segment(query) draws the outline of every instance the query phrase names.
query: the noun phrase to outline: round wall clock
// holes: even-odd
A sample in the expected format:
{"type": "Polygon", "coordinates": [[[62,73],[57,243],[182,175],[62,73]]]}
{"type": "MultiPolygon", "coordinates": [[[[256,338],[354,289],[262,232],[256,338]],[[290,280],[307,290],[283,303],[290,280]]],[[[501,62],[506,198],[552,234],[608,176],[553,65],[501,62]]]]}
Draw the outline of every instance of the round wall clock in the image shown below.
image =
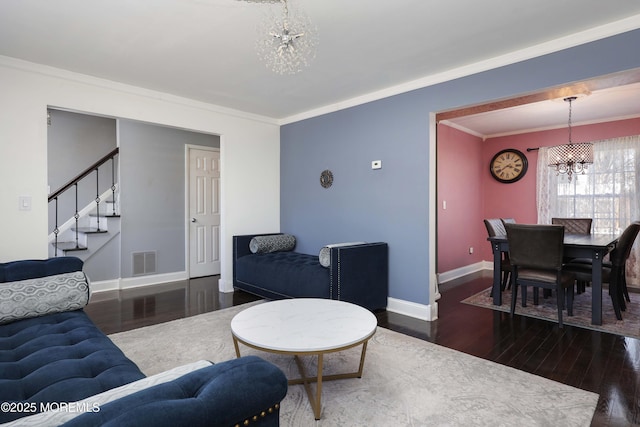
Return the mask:
{"type": "Polygon", "coordinates": [[[518,181],[527,173],[528,163],[526,156],[521,151],[514,149],[504,149],[495,154],[490,163],[490,171],[492,176],[498,181],[504,183],[512,183],[518,181]]]}
{"type": "Polygon", "coordinates": [[[325,170],[321,173],[320,178],[320,183],[323,188],[330,188],[333,182],[333,175],[331,171],[329,170],[325,170]]]}

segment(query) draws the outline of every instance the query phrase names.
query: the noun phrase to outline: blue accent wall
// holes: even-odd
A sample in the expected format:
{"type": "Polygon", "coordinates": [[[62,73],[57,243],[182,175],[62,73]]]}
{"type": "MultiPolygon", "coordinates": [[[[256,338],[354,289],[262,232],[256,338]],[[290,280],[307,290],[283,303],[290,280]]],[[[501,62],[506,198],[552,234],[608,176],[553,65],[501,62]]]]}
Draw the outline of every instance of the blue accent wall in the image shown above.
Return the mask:
{"type": "Polygon", "coordinates": [[[294,234],[298,240],[296,251],[314,254],[325,244],[350,241],[386,241],[389,245],[390,297],[422,304],[429,304],[429,241],[436,237],[429,235],[429,204],[434,195],[429,195],[429,113],[440,111],[517,95],[558,85],[640,67],[640,29],[533,59],[502,67],[283,126],[281,130],[281,231],[294,234]],[[319,183],[320,172],[329,168],[334,174],[334,185],[326,190],[319,183]],[[371,170],[372,160],[382,160],[382,170],[371,170]]]}

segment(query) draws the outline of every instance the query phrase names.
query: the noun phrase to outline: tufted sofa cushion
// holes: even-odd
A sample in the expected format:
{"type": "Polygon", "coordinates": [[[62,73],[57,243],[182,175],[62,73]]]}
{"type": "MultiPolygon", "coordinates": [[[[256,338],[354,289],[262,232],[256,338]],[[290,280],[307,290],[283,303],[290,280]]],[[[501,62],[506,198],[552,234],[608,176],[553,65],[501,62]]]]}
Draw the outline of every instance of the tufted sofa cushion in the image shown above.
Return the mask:
{"type": "Polygon", "coordinates": [[[209,366],[182,376],[176,379],[127,396],[102,406],[99,412],[87,412],[64,425],[67,426],[135,427],[142,426],[165,427],[206,425],[212,427],[224,427],[238,425],[252,425],[259,426],[267,422],[271,425],[278,424],[278,410],[276,405],[284,398],[287,392],[287,379],[278,368],[256,356],[247,356],[209,366]],[[247,413],[255,414],[256,420],[249,420],[245,417],[247,413]],[[246,384],[247,378],[255,379],[250,385],[246,384]],[[269,413],[263,412],[268,408],[273,409],[269,413]],[[236,403],[243,402],[243,406],[236,403]]]}
{"type": "Polygon", "coordinates": [[[182,365],[149,377],[112,389],[106,391],[72,403],[74,410],[58,410],[55,405],[48,411],[35,414],[2,424],[2,427],[28,427],[57,426],[74,419],[86,412],[99,412],[103,406],[118,399],[122,398],[158,385],[172,381],[182,376],[212,365],[210,361],[202,360],[185,365],[182,365]]]}
{"type": "Polygon", "coordinates": [[[321,266],[316,256],[294,252],[274,252],[262,254],[254,254],[242,257],[236,260],[236,279],[282,296],[297,297],[309,296],[321,298],[330,298],[329,270],[321,266]]]}
{"type": "MultiPolygon", "coordinates": [[[[20,320],[0,326],[0,402],[73,402],[116,387],[144,378],[144,374],[122,352],[108,337],[101,332],[82,310],[77,310],[20,320]]],[[[14,413],[0,412],[0,423],[26,416],[31,413],[14,413]]]]}

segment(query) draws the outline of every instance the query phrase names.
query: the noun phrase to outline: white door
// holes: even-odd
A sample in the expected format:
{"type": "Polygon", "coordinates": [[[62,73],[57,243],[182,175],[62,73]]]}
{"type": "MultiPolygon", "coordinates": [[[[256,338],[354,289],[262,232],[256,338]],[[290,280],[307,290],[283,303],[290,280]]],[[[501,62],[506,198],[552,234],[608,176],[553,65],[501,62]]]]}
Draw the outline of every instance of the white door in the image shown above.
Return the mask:
{"type": "Polygon", "coordinates": [[[220,180],[220,154],[218,149],[202,149],[189,147],[189,210],[188,214],[189,224],[189,277],[199,277],[220,274],[220,208],[219,204],[220,180]]]}

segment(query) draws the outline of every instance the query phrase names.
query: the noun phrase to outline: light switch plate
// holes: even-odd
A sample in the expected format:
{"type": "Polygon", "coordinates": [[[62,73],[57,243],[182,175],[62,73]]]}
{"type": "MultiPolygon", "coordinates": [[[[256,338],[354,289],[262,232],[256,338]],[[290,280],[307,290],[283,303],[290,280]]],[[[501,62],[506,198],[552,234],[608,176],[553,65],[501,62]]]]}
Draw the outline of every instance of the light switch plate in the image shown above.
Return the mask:
{"type": "Polygon", "coordinates": [[[19,199],[19,210],[24,211],[30,211],[32,206],[32,201],[31,196],[20,196],[19,199]]]}
{"type": "Polygon", "coordinates": [[[372,169],[380,169],[382,168],[382,164],[381,160],[374,160],[376,161],[372,161],[371,165],[372,169]]]}

